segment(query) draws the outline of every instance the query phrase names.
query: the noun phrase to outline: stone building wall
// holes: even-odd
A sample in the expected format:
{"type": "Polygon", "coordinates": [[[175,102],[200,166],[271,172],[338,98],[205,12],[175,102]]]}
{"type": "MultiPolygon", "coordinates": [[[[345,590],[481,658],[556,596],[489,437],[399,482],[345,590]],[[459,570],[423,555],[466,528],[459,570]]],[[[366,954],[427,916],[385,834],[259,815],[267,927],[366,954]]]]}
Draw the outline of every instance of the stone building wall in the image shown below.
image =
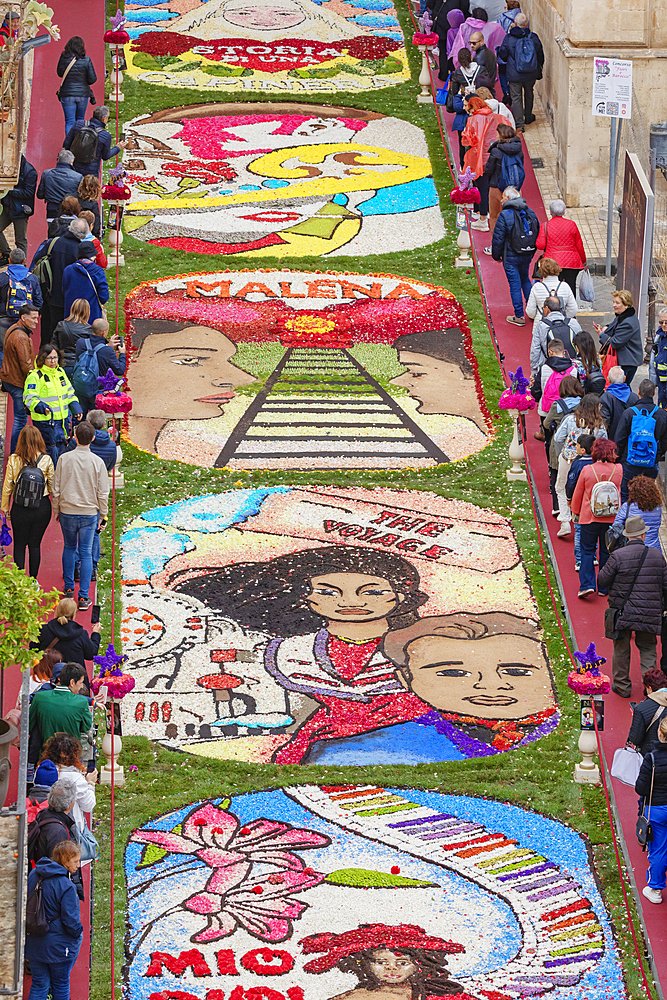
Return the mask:
{"type": "Polygon", "coordinates": [[[667,0],[567,0],[523,0],[522,7],[531,19],[531,27],[539,35],[545,50],[545,79],[537,85],[551,120],[558,151],[557,178],[565,201],[570,206],[601,206],[606,204],[610,132],[610,120],[592,115],[593,58],[603,56],[633,60],[633,87],[648,131],[649,123],[667,120],[667,0]]]}
{"type": "Polygon", "coordinates": [[[17,899],[18,854],[19,819],[15,816],[0,816],[0,988],[4,991],[12,992],[15,988],[15,980],[16,907],[17,899]]]}

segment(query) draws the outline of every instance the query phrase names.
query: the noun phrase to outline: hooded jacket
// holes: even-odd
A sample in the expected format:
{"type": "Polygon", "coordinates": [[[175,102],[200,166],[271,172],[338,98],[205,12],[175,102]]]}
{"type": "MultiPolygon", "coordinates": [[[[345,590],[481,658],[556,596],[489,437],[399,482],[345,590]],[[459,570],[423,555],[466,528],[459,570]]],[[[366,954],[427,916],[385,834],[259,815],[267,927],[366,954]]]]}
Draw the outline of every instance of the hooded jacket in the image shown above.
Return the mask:
{"type": "Polygon", "coordinates": [[[36,958],[45,963],[61,963],[71,961],[78,955],[83,938],[83,926],[80,918],[79,899],[75,888],[65,867],[47,858],[42,858],[28,876],[28,895],[34,890],[39,875],[42,881],[42,892],[46,916],[49,923],[49,930],[45,936],[37,937],[26,935],[26,958],[36,958]]]}
{"type": "Polygon", "coordinates": [[[483,176],[490,148],[496,138],[498,124],[507,123],[505,119],[500,115],[493,113],[487,105],[470,115],[462,136],[462,144],[468,147],[464,159],[464,169],[469,166],[475,178],[483,176]]]}
{"type": "MultiPolygon", "coordinates": [[[[566,355],[562,356],[555,355],[548,356],[541,366],[537,369],[531,389],[531,393],[538,403],[541,399],[548,380],[553,372],[576,375],[576,367],[569,356],[566,355]]],[[[540,407],[540,412],[546,413],[547,411],[540,407]]]]}
{"type": "MultiPolygon", "coordinates": [[[[617,426],[615,440],[621,460],[625,460],[627,453],[628,440],[631,430],[632,420],[635,415],[633,406],[628,406],[622,415],[617,426]]],[[[667,412],[658,407],[653,414],[653,419],[655,423],[654,434],[657,444],[656,464],[663,459],[667,450],[667,412]]],[[[652,399],[640,398],[634,407],[652,411],[656,405],[652,399]]]]}
{"type": "Polygon", "coordinates": [[[23,398],[25,406],[30,412],[33,423],[37,425],[49,423],[52,419],[56,421],[64,421],[70,413],[81,414],[82,410],[70,381],[61,367],[50,368],[47,364],[30,372],[25,382],[23,398]]]}
{"type": "Polygon", "coordinates": [[[112,144],[111,136],[103,123],[92,117],[90,120],[78,119],[69,131],[63,144],[63,148],[70,149],[77,133],[86,125],[93,127],[98,133],[98,140],[95,154],[90,162],[84,163],[75,159],[73,166],[75,171],[79,171],[83,176],[91,174],[99,178],[101,163],[116,155],[120,152],[120,147],[112,144]]]}
{"type": "Polygon", "coordinates": [[[75,170],[68,164],[58,164],[54,167],[43,171],[37,190],[37,198],[45,201],[47,219],[55,219],[60,213],[63,199],[68,196],[78,197],[78,189],[83,177],[81,173],[75,170]]]}
{"type": "Polygon", "coordinates": [[[34,206],[38,177],[36,169],[21,155],[19,176],[17,185],[8,192],[2,199],[2,206],[12,220],[19,218],[29,218],[34,212],[34,206]]]}
{"type": "Polygon", "coordinates": [[[33,643],[30,648],[45,650],[54,639],[58,640],[53,648],[60,652],[64,662],[75,662],[80,664],[85,668],[85,661],[90,659],[98,653],[100,642],[100,634],[96,632],[89,635],[85,629],[77,622],[69,620],[64,624],[59,623],[57,618],[42,624],[37,642],[33,643]]]}
{"type": "Polygon", "coordinates": [[[498,51],[498,59],[507,64],[507,80],[511,82],[518,82],[527,83],[542,78],[542,74],[544,62],[544,51],[539,37],[527,27],[518,27],[514,25],[507,34],[498,51]],[[517,40],[531,36],[535,45],[538,66],[535,73],[521,73],[516,66],[515,56],[517,40]]]}
{"type": "Polygon", "coordinates": [[[617,352],[618,366],[639,366],[643,363],[644,354],[641,330],[634,308],[628,307],[611,322],[603,331],[600,337],[600,352],[609,345],[617,352]]]}
{"type": "Polygon", "coordinates": [[[610,383],[600,398],[602,411],[602,417],[607,427],[608,438],[615,441],[617,428],[621,418],[627,407],[635,406],[639,401],[639,396],[631,390],[630,386],[624,383],[610,383]]]}
{"type": "Polygon", "coordinates": [[[80,240],[74,233],[68,231],[54,241],[46,240],[37,251],[31,263],[31,269],[34,269],[36,263],[48,254],[51,264],[52,276],[51,289],[47,292],[46,287],[41,288],[43,295],[50,305],[59,308],[64,308],[63,276],[66,267],[78,260],[78,251],[80,240]]]}
{"type": "Polygon", "coordinates": [[[608,602],[610,608],[620,609],[616,627],[620,630],[625,629],[661,634],[663,608],[667,607],[667,564],[662,553],[655,548],[645,545],[641,539],[630,539],[625,547],[615,550],[598,573],[598,589],[608,590],[608,602]],[[645,552],[646,556],[633,587],[633,580],[641,558],[645,552]]]}
{"type": "MultiPolygon", "coordinates": [[[[66,97],[87,98],[91,96],[90,86],[98,81],[92,62],[88,56],[78,57],[72,66],[60,87],[60,98],[66,97]]],[[[58,76],[62,78],[74,55],[63,52],[59,58],[56,71],[58,76]]]]}
{"type": "MultiPolygon", "coordinates": [[[[41,309],[43,304],[42,294],[38,279],[34,276],[24,264],[10,264],[6,271],[0,274],[0,316],[7,316],[7,300],[10,287],[10,279],[14,282],[20,282],[27,288],[26,302],[21,301],[20,304],[33,304],[36,308],[41,309]]],[[[14,324],[18,321],[18,315],[9,316],[14,324]]],[[[17,309],[16,305],[10,301],[10,307],[17,309]]]]}
{"type": "Polygon", "coordinates": [[[16,323],[6,332],[4,340],[4,356],[2,366],[0,370],[0,380],[23,389],[26,378],[35,365],[35,355],[30,332],[20,323],[16,323]]]}
{"type": "Polygon", "coordinates": [[[76,344],[79,338],[92,336],[92,328],[86,323],[80,323],[74,320],[64,319],[57,324],[53,334],[52,341],[63,354],[63,367],[73,369],[76,362],[76,344]]]}
{"type": "Polygon", "coordinates": [[[649,754],[644,759],[635,786],[635,791],[647,801],[651,791],[651,783],[652,773],[655,768],[655,773],[653,777],[653,791],[651,800],[654,805],[667,805],[667,744],[658,741],[648,753],[653,755],[653,761],[649,754]]]}
{"type": "Polygon", "coordinates": [[[639,748],[643,756],[654,749],[654,744],[658,742],[658,727],[660,720],[667,712],[667,688],[662,688],[648,696],[634,708],[632,724],[628,736],[628,742],[639,748]]]}
{"type": "Polygon", "coordinates": [[[102,268],[91,259],[80,259],[66,267],[63,274],[63,284],[64,306],[66,315],[70,314],[72,303],[77,299],[81,298],[87,300],[90,305],[90,311],[89,324],[102,317],[102,307],[109,299],[109,289],[107,279],[102,268]]]}
{"type": "Polygon", "coordinates": [[[523,197],[509,200],[505,202],[495,224],[492,241],[492,258],[498,261],[508,259],[515,260],[519,257],[510,246],[510,242],[516,213],[525,210],[537,229],[538,219],[534,212],[529,207],[523,197]]]}
{"type": "Polygon", "coordinates": [[[508,140],[500,140],[493,142],[490,148],[489,153],[484,172],[484,176],[489,179],[489,186],[502,189],[501,175],[502,163],[504,156],[520,156],[521,164],[524,161],[522,144],[520,138],[516,137],[508,140]]]}

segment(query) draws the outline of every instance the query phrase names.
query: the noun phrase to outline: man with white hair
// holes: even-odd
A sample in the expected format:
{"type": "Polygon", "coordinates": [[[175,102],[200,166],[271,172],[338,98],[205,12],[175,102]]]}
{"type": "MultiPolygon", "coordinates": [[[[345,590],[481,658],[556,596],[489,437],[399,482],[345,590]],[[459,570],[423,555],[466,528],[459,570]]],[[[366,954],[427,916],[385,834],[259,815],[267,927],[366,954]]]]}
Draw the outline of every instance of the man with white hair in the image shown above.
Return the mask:
{"type": "Polygon", "coordinates": [[[524,126],[535,121],[533,113],[533,93],[535,81],[542,78],[544,59],[544,53],[540,38],[528,27],[528,18],[521,12],[516,15],[514,22],[498,51],[498,60],[507,64],[506,72],[513,114],[516,122],[517,132],[524,132],[524,126]]]}
{"type": "Polygon", "coordinates": [[[31,271],[35,271],[36,266],[44,257],[48,257],[50,268],[41,270],[40,283],[43,299],[43,305],[41,327],[41,345],[51,342],[53,332],[58,323],[65,319],[63,276],[66,267],[79,259],[79,245],[89,232],[89,225],[84,219],[76,218],[70,222],[68,229],[63,235],[43,242],[38,249],[31,264],[31,271]]]}
{"type": "Polygon", "coordinates": [[[607,435],[610,440],[614,440],[617,428],[623,414],[628,407],[638,404],[639,398],[626,383],[625,371],[619,366],[613,366],[607,374],[608,384],[606,389],[600,397],[601,405],[601,414],[607,429],[607,435]]]}
{"type": "Polygon", "coordinates": [[[73,169],[74,155],[67,149],[61,149],[58,154],[56,166],[43,171],[37,190],[37,198],[44,200],[46,205],[47,224],[51,223],[60,213],[62,202],[65,197],[70,196],[78,197],[78,188],[83,178],[82,174],[73,169]]]}
{"type": "Polygon", "coordinates": [[[95,108],[90,120],[78,119],[68,132],[63,147],[68,150],[72,149],[74,155],[74,169],[79,171],[84,175],[92,175],[99,177],[102,162],[116,156],[127,144],[127,140],[122,140],[116,145],[112,145],[111,135],[106,127],[110,116],[110,111],[108,107],[102,105],[95,108]]]}

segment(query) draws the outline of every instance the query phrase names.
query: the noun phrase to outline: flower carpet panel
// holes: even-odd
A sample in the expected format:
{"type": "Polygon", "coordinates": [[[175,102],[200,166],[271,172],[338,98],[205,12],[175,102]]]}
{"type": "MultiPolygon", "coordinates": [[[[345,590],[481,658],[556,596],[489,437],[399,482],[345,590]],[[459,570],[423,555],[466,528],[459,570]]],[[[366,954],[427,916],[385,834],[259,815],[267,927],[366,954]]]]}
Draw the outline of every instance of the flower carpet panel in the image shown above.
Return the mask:
{"type": "Polygon", "coordinates": [[[415,763],[491,755],[530,744],[555,728],[558,717],[552,679],[533,599],[510,522],[492,511],[425,492],[320,486],[240,489],[154,508],[130,523],[123,537],[124,609],[121,633],[136,687],[123,701],[124,730],[201,756],[261,762],[338,764],[415,763]]]}
{"type": "Polygon", "coordinates": [[[305,95],[312,93],[358,92],[393,86],[410,78],[403,38],[392,0],[250,0],[214,0],[187,2],[172,0],[156,5],[140,1],[124,5],[131,42],[125,49],[129,73],[143,83],[247,94],[262,93],[305,95]]]}
{"type": "Polygon", "coordinates": [[[423,131],[408,122],[374,112],[298,104],[258,104],[198,105],[165,110],[137,117],[125,126],[128,145],[123,162],[133,189],[123,225],[133,236],[150,244],[195,253],[285,258],[375,254],[381,245],[385,252],[407,251],[439,241],[445,233],[423,131]]]}
{"type": "Polygon", "coordinates": [[[299,786],[195,803],[154,819],[132,833],[124,856],[129,900],[125,974],[127,1000],[307,1000],[410,996],[427,1000],[446,995],[464,1000],[512,1000],[549,995],[554,1000],[621,999],[625,994],[616,945],[582,838],[568,827],[512,806],[471,798],[364,784],[331,787],[299,786]]]}
{"type": "Polygon", "coordinates": [[[453,296],[443,288],[394,276],[264,270],[189,274],[143,283],[125,299],[130,356],[128,379],[133,402],[128,427],[129,437],[135,444],[163,458],[185,460],[197,465],[246,469],[296,469],[428,467],[469,456],[488,444],[491,428],[465,313],[453,296]]]}

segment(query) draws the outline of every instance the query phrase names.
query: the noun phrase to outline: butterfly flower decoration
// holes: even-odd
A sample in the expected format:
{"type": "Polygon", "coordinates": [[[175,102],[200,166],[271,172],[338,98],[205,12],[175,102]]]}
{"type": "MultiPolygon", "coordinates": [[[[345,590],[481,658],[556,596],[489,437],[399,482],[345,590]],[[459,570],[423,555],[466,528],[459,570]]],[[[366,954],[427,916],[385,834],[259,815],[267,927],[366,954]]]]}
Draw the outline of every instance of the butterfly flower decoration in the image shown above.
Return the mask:
{"type": "MultiPolygon", "coordinates": [[[[330,839],[322,834],[261,817],[243,825],[236,816],[227,810],[230,800],[225,799],[220,807],[212,802],[197,806],[171,831],[136,829],[129,840],[151,846],[145,854],[141,869],[163,862],[171,854],[188,856],[196,862],[195,867],[190,864],[180,870],[191,872],[202,865],[211,871],[203,888],[162,914],[156,920],[182,909],[205,918],[205,925],[190,937],[193,942],[213,942],[230,935],[240,926],[258,939],[269,942],[282,942],[292,935],[292,922],[300,917],[308,905],[292,897],[294,893],[314,887],[324,881],[325,875],[307,867],[295,851],[329,846],[330,839]],[[261,873],[256,873],[256,866],[261,866],[261,873]],[[267,874],[266,865],[274,869],[267,874]]],[[[132,892],[134,898],[153,885],[158,878],[171,878],[175,873],[172,867],[132,892]]]]}

